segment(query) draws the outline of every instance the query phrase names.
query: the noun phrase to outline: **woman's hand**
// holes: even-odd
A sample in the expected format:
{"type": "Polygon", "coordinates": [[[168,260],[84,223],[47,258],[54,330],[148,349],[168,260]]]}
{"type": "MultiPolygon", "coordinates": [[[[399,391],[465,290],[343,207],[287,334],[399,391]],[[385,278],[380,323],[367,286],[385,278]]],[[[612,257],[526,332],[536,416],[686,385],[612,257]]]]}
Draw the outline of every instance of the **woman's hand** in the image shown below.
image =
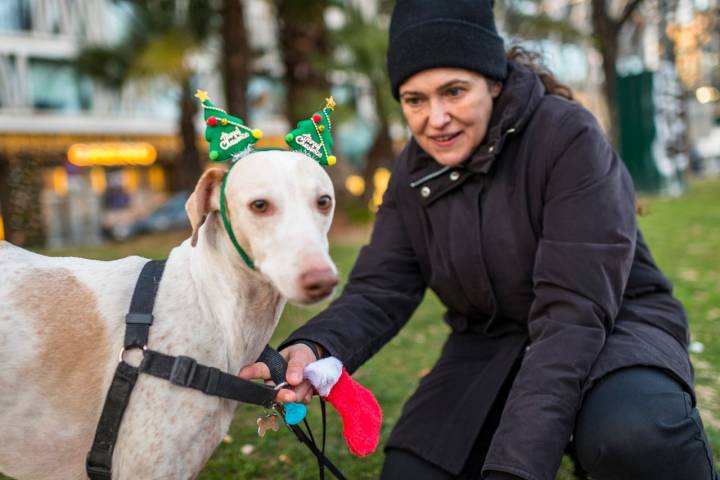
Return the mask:
{"type": "MultiPolygon", "coordinates": [[[[288,367],[286,373],[286,380],[295,390],[291,390],[287,388],[280,389],[277,395],[276,400],[281,403],[300,402],[309,404],[315,391],[309,381],[303,379],[304,367],[317,360],[315,355],[309,346],[301,343],[291,345],[278,353],[288,362],[288,367]]],[[[271,380],[270,371],[265,363],[258,362],[242,368],[238,375],[241,378],[248,380],[261,379],[267,382],[271,380]]]]}

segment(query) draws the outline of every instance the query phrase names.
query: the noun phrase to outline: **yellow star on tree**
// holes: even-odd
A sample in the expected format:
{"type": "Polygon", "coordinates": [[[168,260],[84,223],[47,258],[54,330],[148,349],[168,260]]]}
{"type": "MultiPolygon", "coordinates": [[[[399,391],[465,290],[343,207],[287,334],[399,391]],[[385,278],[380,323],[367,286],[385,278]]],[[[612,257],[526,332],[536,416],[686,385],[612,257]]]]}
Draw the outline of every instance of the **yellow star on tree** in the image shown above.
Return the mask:
{"type": "Polygon", "coordinates": [[[326,101],[326,108],[330,108],[330,109],[334,110],[336,106],[336,102],[334,100],[332,96],[325,99],[326,101]]]}
{"type": "Polygon", "coordinates": [[[194,96],[200,100],[202,102],[209,99],[208,93],[206,91],[198,89],[196,92],[196,94],[194,96]]]}

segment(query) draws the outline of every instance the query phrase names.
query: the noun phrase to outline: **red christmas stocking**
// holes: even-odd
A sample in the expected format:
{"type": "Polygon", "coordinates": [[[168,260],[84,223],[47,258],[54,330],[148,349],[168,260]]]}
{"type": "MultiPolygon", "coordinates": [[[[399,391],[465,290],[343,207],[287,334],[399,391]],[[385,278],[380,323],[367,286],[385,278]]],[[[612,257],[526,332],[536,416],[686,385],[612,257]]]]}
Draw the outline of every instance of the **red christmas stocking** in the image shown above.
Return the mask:
{"type": "Polygon", "coordinates": [[[364,456],[370,454],[377,448],[382,420],[382,411],[374,395],[367,389],[351,378],[340,362],[334,356],[312,363],[305,368],[305,375],[315,387],[323,398],[337,410],[341,418],[343,426],[343,435],[351,452],[359,456],[364,456]]]}

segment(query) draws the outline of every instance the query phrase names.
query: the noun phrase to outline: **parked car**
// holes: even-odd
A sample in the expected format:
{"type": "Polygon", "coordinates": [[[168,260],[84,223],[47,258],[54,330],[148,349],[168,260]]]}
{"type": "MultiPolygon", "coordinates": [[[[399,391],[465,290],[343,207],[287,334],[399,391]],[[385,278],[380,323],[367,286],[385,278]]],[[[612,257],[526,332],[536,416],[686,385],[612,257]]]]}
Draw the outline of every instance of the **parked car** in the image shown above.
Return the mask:
{"type": "Polygon", "coordinates": [[[173,195],[163,204],[147,216],[125,224],[117,224],[110,227],[108,232],[110,237],[115,240],[124,240],[131,237],[147,233],[158,232],[179,229],[185,229],[190,227],[190,223],[185,210],[185,204],[189,197],[190,192],[186,191],[182,191],[173,195]]]}

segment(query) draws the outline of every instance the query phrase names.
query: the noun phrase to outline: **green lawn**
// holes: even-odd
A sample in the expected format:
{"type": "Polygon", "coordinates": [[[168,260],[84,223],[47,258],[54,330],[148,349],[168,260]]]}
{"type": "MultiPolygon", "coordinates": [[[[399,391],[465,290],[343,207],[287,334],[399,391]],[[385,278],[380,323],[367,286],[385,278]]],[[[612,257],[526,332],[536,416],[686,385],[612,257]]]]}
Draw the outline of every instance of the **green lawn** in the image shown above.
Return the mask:
{"type": "MultiPolygon", "coordinates": [[[[720,453],[720,357],[720,284],[720,180],[693,182],[690,193],[678,199],[643,199],[642,203],[650,211],[639,220],[657,262],[674,283],[676,294],[685,304],[689,315],[693,339],[704,346],[702,353],[692,354],[696,370],[699,405],[716,454],[720,453]]],[[[382,443],[396,421],[402,405],[420,378],[435,361],[448,330],[440,319],[442,307],[433,295],[428,295],[404,331],[354,376],[375,392],[384,410],[382,443]]],[[[231,441],[221,444],[200,476],[202,480],[221,479],[317,479],[317,465],[310,453],[288,431],[270,432],[262,439],[256,435],[255,419],[263,410],[252,406],[240,406],[230,430],[231,441]]],[[[330,408],[327,455],[351,479],[372,479],[378,477],[383,457],[380,452],[361,460],[348,454],[341,437],[339,418],[330,408]]],[[[172,245],[179,242],[183,235],[165,235],[141,239],[128,244],[61,252],[65,254],[107,259],[130,254],[138,254],[156,258],[163,257],[172,245]]],[[[275,345],[292,330],[321,308],[298,308],[290,306],[285,312],[273,340],[275,345]]],[[[344,280],[357,253],[358,244],[336,243],[331,251],[344,280]]],[[[310,408],[309,418],[315,433],[319,432],[319,408],[314,403],[310,408]]],[[[557,478],[563,480],[573,479],[566,461],[557,478]]]]}

